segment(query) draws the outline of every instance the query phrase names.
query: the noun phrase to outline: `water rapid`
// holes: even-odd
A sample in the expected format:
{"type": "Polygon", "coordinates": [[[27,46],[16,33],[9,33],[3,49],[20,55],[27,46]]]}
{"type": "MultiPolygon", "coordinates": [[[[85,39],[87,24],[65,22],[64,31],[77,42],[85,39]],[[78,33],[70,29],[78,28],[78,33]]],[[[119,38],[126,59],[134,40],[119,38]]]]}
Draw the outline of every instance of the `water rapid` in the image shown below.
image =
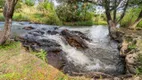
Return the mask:
{"type": "MultiPolygon", "coordinates": [[[[36,50],[42,49],[46,51],[47,51],[47,55],[49,59],[49,64],[56,62],[55,64],[59,63],[59,61],[64,62],[62,63],[61,64],[61,68],[63,72],[67,73],[72,75],[74,72],[76,73],[80,73],[99,72],[103,72],[108,74],[115,75],[123,74],[125,70],[124,62],[122,58],[120,57],[119,53],[118,46],[117,42],[114,41],[109,38],[108,34],[109,32],[107,26],[101,26],[83,27],[79,27],[73,28],[65,26],[63,27],[57,27],[49,25],[33,24],[31,24],[27,22],[21,22],[19,23],[14,21],[12,29],[12,34],[17,34],[15,35],[21,36],[22,34],[22,42],[25,47],[28,45],[29,46],[33,49],[36,50]],[[26,26],[31,26],[35,28],[31,30],[26,30],[22,29],[26,26]],[[58,58],[57,60],[53,58],[58,58]]],[[[4,24],[2,23],[0,23],[0,26],[4,24]]],[[[52,65],[55,67],[56,67],[54,64],[52,65]]]]}

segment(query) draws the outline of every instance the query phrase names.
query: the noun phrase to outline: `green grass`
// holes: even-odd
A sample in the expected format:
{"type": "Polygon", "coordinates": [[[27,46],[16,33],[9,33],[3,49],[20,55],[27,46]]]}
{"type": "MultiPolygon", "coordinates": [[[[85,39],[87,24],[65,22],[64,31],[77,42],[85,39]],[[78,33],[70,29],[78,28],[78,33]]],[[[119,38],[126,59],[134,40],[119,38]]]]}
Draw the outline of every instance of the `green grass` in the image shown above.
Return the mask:
{"type": "Polygon", "coordinates": [[[128,46],[128,49],[133,50],[131,49],[136,49],[138,47],[134,44],[132,44],[128,46]]]}
{"type": "Polygon", "coordinates": [[[94,22],[94,25],[107,25],[107,22],[105,21],[97,21],[99,22],[94,22]]]}
{"type": "Polygon", "coordinates": [[[4,45],[0,46],[0,80],[91,80],[83,77],[69,77],[69,76],[64,74],[55,68],[45,62],[43,58],[45,57],[45,53],[43,50],[42,52],[33,54],[33,53],[25,51],[26,50],[22,47],[20,42],[16,42],[10,41],[4,45]]]}
{"type": "Polygon", "coordinates": [[[3,13],[0,13],[0,21],[4,21],[4,18],[3,13]]]}
{"type": "Polygon", "coordinates": [[[47,58],[46,58],[47,56],[47,52],[41,49],[41,51],[39,52],[35,52],[31,51],[32,55],[33,54],[42,60],[46,62],[47,62],[47,58]]]}

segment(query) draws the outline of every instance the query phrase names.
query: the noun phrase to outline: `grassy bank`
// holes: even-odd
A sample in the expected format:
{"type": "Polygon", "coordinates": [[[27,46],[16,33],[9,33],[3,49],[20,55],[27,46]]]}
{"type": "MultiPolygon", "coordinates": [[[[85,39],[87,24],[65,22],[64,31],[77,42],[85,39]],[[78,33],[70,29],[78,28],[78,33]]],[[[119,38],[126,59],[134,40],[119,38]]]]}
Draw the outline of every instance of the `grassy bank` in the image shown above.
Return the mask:
{"type": "MultiPolygon", "coordinates": [[[[21,8],[15,10],[13,17],[13,20],[16,21],[26,21],[34,23],[46,24],[53,25],[61,25],[61,22],[56,14],[55,10],[53,9],[51,8],[53,7],[49,7],[49,10],[44,10],[44,7],[43,10],[40,10],[40,7],[36,7],[32,6],[30,7],[26,5],[22,5],[21,8]]],[[[4,17],[2,12],[0,12],[0,21],[4,21],[4,17]]]]}
{"type": "MultiPolygon", "coordinates": [[[[61,22],[57,20],[59,19],[55,19],[54,16],[55,15],[52,15],[53,17],[48,18],[48,17],[41,13],[35,13],[31,14],[27,13],[23,14],[25,13],[21,13],[15,12],[13,18],[14,21],[26,21],[34,23],[44,24],[55,25],[59,25],[74,26],[85,26],[100,25],[106,25],[108,24],[104,21],[85,21],[71,22],[61,22]]],[[[3,13],[0,13],[0,21],[4,21],[4,18],[3,13]]]]}
{"type": "Polygon", "coordinates": [[[66,75],[65,75],[61,72],[53,67],[47,64],[42,60],[38,58],[33,54],[31,54],[23,49],[21,46],[22,45],[18,42],[11,42],[5,45],[1,46],[0,47],[0,80],[90,80],[83,77],[70,77],[66,75]]]}

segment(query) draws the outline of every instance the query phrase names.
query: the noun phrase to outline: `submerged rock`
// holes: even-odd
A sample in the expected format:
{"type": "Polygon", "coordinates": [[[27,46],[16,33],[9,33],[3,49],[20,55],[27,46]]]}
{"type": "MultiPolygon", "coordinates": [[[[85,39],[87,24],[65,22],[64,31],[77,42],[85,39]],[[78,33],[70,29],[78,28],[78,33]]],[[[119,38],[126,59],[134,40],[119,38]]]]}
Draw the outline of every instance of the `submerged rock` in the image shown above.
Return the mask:
{"type": "Polygon", "coordinates": [[[31,26],[27,26],[22,29],[29,30],[35,29],[35,28],[31,26]]]}

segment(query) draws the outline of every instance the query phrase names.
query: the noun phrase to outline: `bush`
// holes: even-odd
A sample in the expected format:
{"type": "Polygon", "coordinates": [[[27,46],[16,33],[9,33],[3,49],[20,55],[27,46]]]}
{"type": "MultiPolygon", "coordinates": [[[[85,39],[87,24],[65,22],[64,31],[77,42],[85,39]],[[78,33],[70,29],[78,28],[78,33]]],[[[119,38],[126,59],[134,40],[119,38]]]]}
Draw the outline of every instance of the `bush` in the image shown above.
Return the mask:
{"type": "Polygon", "coordinates": [[[55,14],[50,14],[48,17],[48,20],[45,22],[52,25],[62,25],[62,24],[57,15],[55,14]]]}
{"type": "Polygon", "coordinates": [[[44,12],[48,11],[51,12],[49,11],[54,11],[54,5],[51,3],[47,1],[45,2],[40,3],[37,7],[37,9],[44,12]]]}
{"type": "Polygon", "coordinates": [[[28,21],[29,19],[27,16],[21,13],[15,13],[13,17],[13,20],[18,21],[28,21]]]}
{"type": "Polygon", "coordinates": [[[0,0],[0,9],[3,8],[4,4],[5,4],[5,0],[0,0]]]}
{"type": "Polygon", "coordinates": [[[93,19],[93,11],[92,13],[89,7],[88,9],[89,4],[85,6],[83,5],[80,6],[79,3],[69,4],[70,3],[65,3],[61,5],[57,7],[56,12],[60,20],[64,22],[62,23],[66,23],[67,21],[67,23],[74,22],[70,24],[72,24],[76,24],[74,25],[78,24],[77,25],[82,23],[82,25],[87,22],[87,25],[89,21],[89,25],[91,21],[91,25],[93,21],[92,17],[93,19]]]}
{"type": "Polygon", "coordinates": [[[35,2],[35,0],[25,0],[25,4],[28,6],[34,6],[35,2]]]}
{"type": "Polygon", "coordinates": [[[4,21],[4,18],[3,13],[0,13],[0,21],[4,21]]]}
{"type": "Polygon", "coordinates": [[[44,15],[43,19],[40,20],[47,24],[54,25],[61,25],[62,24],[57,15],[56,14],[54,7],[55,6],[51,3],[47,1],[45,2],[40,3],[37,7],[38,10],[42,12],[41,13],[45,14],[44,15]]]}

